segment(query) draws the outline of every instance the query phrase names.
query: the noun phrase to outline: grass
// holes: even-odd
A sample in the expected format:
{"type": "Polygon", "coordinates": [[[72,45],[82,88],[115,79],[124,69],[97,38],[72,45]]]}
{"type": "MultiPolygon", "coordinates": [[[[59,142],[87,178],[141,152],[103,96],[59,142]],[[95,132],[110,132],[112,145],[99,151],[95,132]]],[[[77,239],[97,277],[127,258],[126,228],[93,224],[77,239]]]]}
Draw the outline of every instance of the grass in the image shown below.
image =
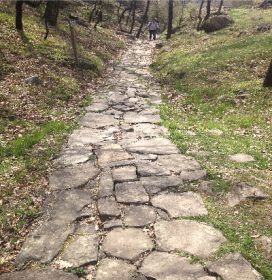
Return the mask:
{"type": "Polygon", "coordinates": [[[272,260],[270,255],[260,246],[255,243],[256,237],[262,235],[272,238],[272,191],[271,187],[272,153],[272,134],[271,130],[272,94],[271,88],[263,88],[262,84],[272,56],[271,49],[272,38],[271,31],[257,33],[256,28],[259,24],[271,22],[270,10],[247,9],[233,9],[230,13],[234,20],[235,24],[223,30],[208,34],[196,31],[194,22],[185,22],[186,26],[175,35],[159,50],[151,67],[157,78],[165,87],[164,99],[165,103],[161,107],[161,116],[163,120],[163,125],[169,128],[170,132],[169,138],[177,145],[182,153],[194,156],[208,173],[208,178],[212,183],[213,196],[200,191],[196,182],[188,183],[188,188],[201,194],[209,212],[209,216],[192,219],[199,221],[211,223],[224,234],[228,240],[214,256],[211,260],[223,257],[229,252],[239,252],[267,279],[272,279],[272,260]],[[254,199],[249,199],[232,208],[228,207],[226,201],[226,195],[237,183],[243,181],[258,186],[271,196],[265,201],[254,199]],[[249,163],[240,163],[229,160],[229,156],[237,153],[244,153],[254,157],[255,162],[249,163]],[[194,152],[205,151],[211,153],[204,156],[194,152]],[[211,131],[215,129],[220,130],[222,134],[217,134],[211,131]],[[247,95],[244,99],[239,95],[247,95]]]}

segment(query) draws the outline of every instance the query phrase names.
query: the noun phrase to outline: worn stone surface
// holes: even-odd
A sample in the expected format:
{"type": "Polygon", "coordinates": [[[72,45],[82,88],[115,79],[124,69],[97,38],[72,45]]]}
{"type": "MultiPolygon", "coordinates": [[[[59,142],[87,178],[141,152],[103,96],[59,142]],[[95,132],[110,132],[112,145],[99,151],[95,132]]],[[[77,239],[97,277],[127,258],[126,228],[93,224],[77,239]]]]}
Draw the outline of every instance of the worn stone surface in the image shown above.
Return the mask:
{"type": "Polygon", "coordinates": [[[211,181],[203,181],[199,184],[198,188],[202,190],[207,193],[212,194],[213,194],[213,192],[210,187],[211,187],[212,183],[211,181]]]}
{"type": "Polygon", "coordinates": [[[109,106],[106,102],[108,100],[102,99],[101,98],[101,102],[97,103],[99,102],[94,103],[91,105],[86,107],[86,111],[89,112],[101,112],[106,110],[110,107],[109,106]]]}
{"type": "Polygon", "coordinates": [[[119,125],[119,121],[114,118],[114,117],[110,115],[106,115],[101,113],[86,113],[82,118],[78,120],[79,125],[86,127],[93,128],[103,128],[107,126],[112,126],[119,125]]]}
{"type": "Polygon", "coordinates": [[[180,176],[182,179],[190,181],[197,180],[202,180],[206,178],[207,174],[206,170],[196,170],[192,171],[181,171],[180,176]]]}
{"type": "Polygon", "coordinates": [[[122,182],[135,181],[137,180],[136,167],[134,166],[125,166],[117,168],[116,168],[112,170],[112,173],[114,182],[122,182]]]}
{"type": "Polygon", "coordinates": [[[232,189],[227,195],[228,204],[231,208],[237,205],[241,202],[247,199],[251,198],[264,199],[268,199],[269,195],[259,188],[253,185],[246,182],[243,182],[239,183],[235,186],[232,189]]]}
{"type": "Polygon", "coordinates": [[[107,256],[113,256],[118,258],[125,259],[130,261],[134,261],[138,260],[141,254],[152,249],[153,243],[149,236],[142,231],[141,229],[131,228],[124,229],[120,228],[116,228],[111,231],[105,238],[102,245],[102,249],[107,256]]]}
{"type": "Polygon", "coordinates": [[[152,205],[165,210],[169,213],[171,218],[175,218],[187,216],[193,216],[208,215],[208,212],[204,204],[202,199],[199,195],[192,192],[188,192],[180,194],[172,194],[174,193],[165,194],[163,193],[153,197],[151,200],[152,205]]]}
{"type": "Polygon", "coordinates": [[[135,159],[139,161],[142,160],[146,160],[153,161],[157,160],[158,156],[153,154],[139,154],[133,153],[132,155],[135,159]]]}
{"type": "MultiPolygon", "coordinates": [[[[153,279],[160,280],[181,280],[198,279],[202,277],[208,276],[200,264],[191,264],[189,258],[181,257],[176,254],[171,254],[163,252],[157,252],[155,251],[145,258],[139,270],[142,274],[153,279]]],[[[214,277],[210,279],[215,279],[214,277]]]]}
{"type": "Polygon", "coordinates": [[[109,144],[111,145],[107,145],[100,148],[98,152],[98,162],[99,164],[102,163],[114,162],[124,160],[133,159],[133,157],[123,149],[120,145],[116,144],[109,144]]]}
{"type": "Polygon", "coordinates": [[[97,233],[93,224],[81,224],[77,225],[75,230],[75,234],[81,234],[96,235],[97,233]]]}
{"type": "Polygon", "coordinates": [[[213,262],[207,262],[206,266],[204,267],[211,273],[215,273],[221,277],[225,280],[259,280],[264,279],[251,265],[251,264],[238,253],[230,253],[232,254],[228,254],[225,258],[218,259],[217,261],[213,262]]]}
{"type": "Polygon", "coordinates": [[[180,155],[167,155],[159,156],[157,162],[163,166],[176,173],[181,173],[179,172],[185,171],[201,169],[201,167],[200,165],[193,157],[185,156],[178,154],[180,155]]]}
{"type": "Polygon", "coordinates": [[[140,153],[147,154],[159,154],[163,155],[172,154],[178,154],[180,153],[177,147],[169,140],[165,138],[153,138],[155,139],[145,140],[141,140],[137,142],[126,145],[125,148],[127,151],[140,153]]]}
{"type": "Polygon", "coordinates": [[[156,218],[156,214],[152,207],[145,205],[141,205],[137,206],[135,205],[131,205],[126,207],[124,213],[125,213],[124,222],[125,225],[135,227],[142,227],[148,224],[155,222],[156,218]]]}
{"type": "Polygon", "coordinates": [[[149,201],[149,197],[144,188],[142,182],[136,181],[138,182],[129,182],[116,184],[115,189],[116,194],[116,198],[118,202],[127,203],[145,203],[149,201]]]}
{"type": "Polygon", "coordinates": [[[107,170],[102,172],[100,180],[98,192],[98,196],[101,197],[109,196],[113,195],[114,184],[113,181],[112,175],[110,170],[109,169],[107,170]]]}
{"type": "Polygon", "coordinates": [[[115,220],[115,219],[107,221],[104,224],[104,228],[105,230],[109,230],[116,227],[122,227],[123,223],[122,220],[118,219],[115,220]]]}
{"type": "Polygon", "coordinates": [[[116,202],[114,197],[108,197],[104,198],[100,198],[98,201],[98,210],[100,214],[102,220],[106,220],[111,217],[117,217],[121,215],[121,213],[119,209],[118,210],[117,202],[116,202]]]}
{"type": "Polygon", "coordinates": [[[84,163],[84,162],[88,161],[93,154],[92,149],[92,147],[72,147],[61,152],[60,155],[54,162],[57,165],[68,165],[80,163],[84,163]]]}
{"type": "Polygon", "coordinates": [[[163,135],[169,135],[170,133],[168,129],[166,128],[165,127],[150,123],[143,123],[139,124],[135,124],[131,125],[131,127],[133,130],[134,131],[143,134],[147,137],[153,137],[163,135]]]}
{"type": "Polygon", "coordinates": [[[68,273],[61,270],[56,269],[49,267],[45,268],[37,269],[31,269],[20,271],[9,273],[7,273],[0,275],[0,280],[38,280],[36,279],[43,280],[57,279],[60,280],[78,280],[79,278],[73,274],[72,273],[68,273]]]}
{"type": "Polygon", "coordinates": [[[237,153],[239,154],[230,155],[229,158],[234,161],[244,163],[248,163],[253,162],[255,161],[254,157],[251,156],[243,153],[237,153]]]}
{"type": "Polygon", "coordinates": [[[272,238],[270,237],[264,236],[260,236],[260,237],[254,240],[256,244],[259,251],[261,252],[265,252],[270,258],[268,259],[272,260],[272,238]]]}
{"type": "Polygon", "coordinates": [[[225,237],[223,236],[221,232],[208,225],[201,224],[195,221],[187,220],[176,220],[172,221],[160,221],[155,224],[155,230],[157,245],[159,250],[166,251],[170,251],[178,249],[203,258],[207,257],[211,255],[220,247],[221,243],[226,241],[225,237]]]}
{"type": "Polygon", "coordinates": [[[140,179],[143,184],[144,187],[147,192],[147,193],[152,195],[157,193],[170,187],[172,187],[176,188],[180,186],[182,182],[182,180],[180,177],[172,176],[161,176],[159,177],[144,177],[140,179]]]}
{"type": "Polygon", "coordinates": [[[151,114],[150,115],[138,113],[129,112],[124,115],[124,121],[127,123],[157,123],[161,122],[161,119],[159,115],[155,115],[151,114]]]}
{"type": "Polygon", "coordinates": [[[49,180],[49,188],[52,190],[61,190],[70,188],[74,188],[78,187],[83,186],[89,181],[95,178],[100,172],[98,168],[94,166],[93,162],[88,162],[83,164],[65,168],[54,172],[50,177],[49,180]]]}
{"type": "Polygon", "coordinates": [[[73,267],[78,267],[90,264],[94,264],[97,262],[98,254],[98,250],[99,238],[98,234],[92,234],[94,235],[75,236],[72,244],[67,246],[62,256],[61,255],[61,259],[70,263],[72,268],[73,267]]]}
{"type": "Polygon", "coordinates": [[[96,275],[96,280],[115,280],[119,279],[126,280],[131,280],[133,279],[133,275],[136,271],[136,267],[121,260],[113,259],[109,259],[107,258],[100,261],[98,269],[96,275]]]}
{"type": "Polygon", "coordinates": [[[157,176],[167,176],[171,175],[170,171],[163,167],[159,165],[154,162],[146,161],[138,161],[137,166],[137,174],[142,177],[157,176]]]}

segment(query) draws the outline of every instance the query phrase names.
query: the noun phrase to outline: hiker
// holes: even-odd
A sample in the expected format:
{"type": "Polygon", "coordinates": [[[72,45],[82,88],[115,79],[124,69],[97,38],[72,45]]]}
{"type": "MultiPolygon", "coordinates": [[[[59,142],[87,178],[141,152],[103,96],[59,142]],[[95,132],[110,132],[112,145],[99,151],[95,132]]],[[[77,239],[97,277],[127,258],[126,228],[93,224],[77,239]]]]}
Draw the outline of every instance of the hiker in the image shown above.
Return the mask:
{"type": "Polygon", "coordinates": [[[149,27],[149,31],[150,35],[149,38],[151,41],[152,37],[153,35],[153,39],[156,40],[157,29],[159,28],[158,22],[157,24],[155,17],[151,22],[149,22],[147,26],[149,27]]]}
{"type": "Polygon", "coordinates": [[[157,34],[158,34],[159,26],[159,22],[156,17],[155,20],[157,23],[157,29],[155,31],[155,39],[157,34]]]}

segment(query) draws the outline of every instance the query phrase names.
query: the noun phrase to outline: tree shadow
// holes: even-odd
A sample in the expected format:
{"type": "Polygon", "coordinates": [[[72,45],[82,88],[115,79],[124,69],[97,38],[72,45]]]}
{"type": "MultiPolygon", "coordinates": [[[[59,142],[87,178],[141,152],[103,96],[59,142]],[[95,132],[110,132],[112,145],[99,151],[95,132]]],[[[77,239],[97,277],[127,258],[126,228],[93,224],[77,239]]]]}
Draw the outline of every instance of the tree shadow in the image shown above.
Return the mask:
{"type": "Polygon", "coordinates": [[[23,30],[17,30],[19,35],[20,35],[21,38],[24,43],[29,44],[29,39],[26,35],[23,30]]]}

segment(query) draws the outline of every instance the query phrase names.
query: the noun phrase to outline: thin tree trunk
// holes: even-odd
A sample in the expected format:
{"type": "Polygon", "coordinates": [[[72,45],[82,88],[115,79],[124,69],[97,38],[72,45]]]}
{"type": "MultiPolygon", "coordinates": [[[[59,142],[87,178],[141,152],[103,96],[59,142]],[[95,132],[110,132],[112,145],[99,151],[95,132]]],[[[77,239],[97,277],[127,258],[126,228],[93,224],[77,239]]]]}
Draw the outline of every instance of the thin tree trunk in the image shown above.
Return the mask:
{"type": "Polygon", "coordinates": [[[136,4],[136,0],[133,0],[133,6],[132,21],[131,28],[129,33],[132,34],[133,29],[135,21],[135,16],[136,4]]]}
{"type": "Polygon", "coordinates": [[[204,20],[207,21],[205,20],[209,19],[210,15],[211,5],[211,0],[207,0],[207,12],[204,20]]]}
{"type": "Polygon", "coordinates": [[[131,6],[129,7],[128,7],[123,10],[121,15],[118,21],[119,25],[120,24],[123,18],[126,11],[131,10],[131,6]]]}
{"type": "Polygon", "coordinates": [[[126,20],[126,25],[128,25],[129,19],[131,14],[131,10],[129,10],[129,13],[126,20]]]}
{"type": "Polygon", "coordinates": [[[16,29],[19,30],[23,30],[22,18],[23,12],[22,7],[24,2],[22,1],[17,1],[16,4],[16,29]]]}
{"type": "Polygon", "coordinates": [[[93,8],[89,17],[89,21],[88,22],[90,23],[92,21],[94,12],[95,12],[97,4],[97,0],[96,0],[93,8]]]}
{"type": "Polygon", "coordinates": [[[45,13],[45,20],[49,25],[53,26],[55,26],[57,25],[57,21],[59,10],[60,5],[61,1],[47,1],[45,13]]]}
{"type": "Polygon", "coordinates": [[[265,79],[263,83],[263,87],[272,87],[272,60],[271,60],[268,70],[266,74],[266,75],[265,79]]]}
{"type": "Polygon", "coordinates": [[[173,16],[173,0],[169,0],[169,4],[168,17],[168,24],[167,35],[166,39],[170,39],[171,37],[172,26],[173,16]]]}
{"type": "Polygon", "coordinates": [[[201,18],[203,3],[204,5],[204,0],[202,0],[200,6],[198,17],[199,21],[198,23],[197,30],[198,32],[200,30],[200,26],[202,22],[202,16],[201,18]]]}
{"type": "Polygon", "coordinates": [[[139,28],[137,33],[136,38],[139,38],[143,25],[147,18],[147,14],[149,9],[150,1],[151,0],[147,0],[147,3],[145,13],[142,20],[140,28],[139,28]]]}
{"type": "Polygon", "coordinates": [[[225,0],[221,0],[220,3],[219,8],[217,12],[217,16],[221,14],[221,10],[223,5],[223,1],[225,0]]]}

